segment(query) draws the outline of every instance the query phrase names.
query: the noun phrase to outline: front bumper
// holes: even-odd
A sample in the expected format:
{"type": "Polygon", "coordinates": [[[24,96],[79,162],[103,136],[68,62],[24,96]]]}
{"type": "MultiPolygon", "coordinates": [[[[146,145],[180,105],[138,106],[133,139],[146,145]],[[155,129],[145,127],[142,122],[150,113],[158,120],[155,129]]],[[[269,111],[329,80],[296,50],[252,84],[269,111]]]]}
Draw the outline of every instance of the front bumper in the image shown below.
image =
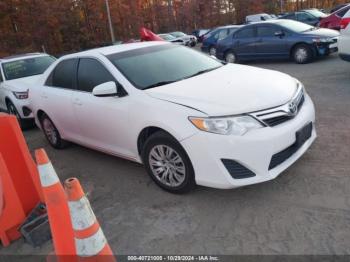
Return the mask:
{"type": "Polygon", "coordinates": [[[315,128],[313,128],[311,136],[296,152],[282,163],[269,171],[269,167],[273,156],[291,146],[296,142],[296,133],[306,125],[311,122],[315,123],[315,113],[314,106],[310,98],[306,95],[306,100],[297,117],[289,121],[274,127],[267,127],[251,131],[243,136],[227,136],[219,135],[203,132],[199,132],[195,135],[181,142],[192,162],[196,176],[196,183],[199,185],[223,189],[229,189],[263,182],[271,180],[275,178],[302,156],[311,145],[317,137],[315,128]],[[223,163],[223,159],[232,160],[253,172],[256,176],[235,180],[223,163]]]}
{"type": "Polygon", "coordinates": [[[338,52],[338,43],[336,42],[333,42],[329,43],[321,43],[315,44],[315,48],[316,48],[317,55],[322,56],[328,55],[332,53],[338,52]]]}
{"type": "Polygon", "coordinates": [[[30,105],[29,99],[22,99],[24,100],[15,99],[17,100],[13,101],[18,113],[19,113],[22,119],[28,119],[30,120],[34,118],[33,112],[32,111],[30,105]]]}

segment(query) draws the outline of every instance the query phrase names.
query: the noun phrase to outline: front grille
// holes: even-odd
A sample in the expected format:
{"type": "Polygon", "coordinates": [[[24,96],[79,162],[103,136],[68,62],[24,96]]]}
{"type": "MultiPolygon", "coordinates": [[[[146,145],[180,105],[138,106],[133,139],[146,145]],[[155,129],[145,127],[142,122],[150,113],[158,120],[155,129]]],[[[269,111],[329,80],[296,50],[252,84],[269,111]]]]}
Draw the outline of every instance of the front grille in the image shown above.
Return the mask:
{"type": "MultiPolygon", "coordinates": [[[[288,121],[294,118],[295,116],[288,115],[284,114],[285,115],[282,115],[275,117],[263,119],[263,122],[267,124],[269,126],[273,127],[279,125],[288,121]]],[[[303,95],[298,105],[297,104],[298,111],[298,113],[301,109],[305,101],[305,97],[303,95]]]]}
{"type": "Polygon", "coordinates": [[[302,87],[299,87],[296,93],[289,103],[286,104],[278,107],[267,110],[256,112],[257,113],[252,113],[253,116],[268,126],[273,127],[284,123],[296,117],[298,113],[302,108],[303,105],[305,101],[305,96],[302,87]]]}
{"type": "Polygon", "coordinates": [[[252,177],[256,176],[256,174],[242,165],[237,162],[233,160],[227,159],[221,159],[222,162],[230,174],[234,179],[243,179],[252,177]]]}
{"type": "Polygon", "coordinates": [[[273,127],[279,125],[292,119],[293,119],[293,117],[286,115],[282,115],[284,116],[273,117],[275,118],[264,119],[264,122],[269,126],[273,127]]]}
{"type": "Polygon", "coordinates": [[[310,124],[305,127],[303,131],[304,133],[305,131],[304,136],[300,142],[296,138],[296,142],[292,145],[284,150],[274,155],[273,156],[270,163],[269,167],[269,171],[278,166],[288,159],[293,155],[304,145],[306,141],[310,139],[312,135],[313,125],[311,122],[310,124]]]}

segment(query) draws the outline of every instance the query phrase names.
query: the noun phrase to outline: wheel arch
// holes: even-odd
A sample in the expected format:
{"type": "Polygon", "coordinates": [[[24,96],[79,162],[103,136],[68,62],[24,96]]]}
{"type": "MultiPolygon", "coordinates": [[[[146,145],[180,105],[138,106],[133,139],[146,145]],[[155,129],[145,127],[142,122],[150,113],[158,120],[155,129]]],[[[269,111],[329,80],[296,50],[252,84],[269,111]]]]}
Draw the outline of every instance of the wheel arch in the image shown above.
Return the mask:
{"type": "Polygon", "coordinates": [[[13,104],[12,100],[7,96],[5,98],[6,107],[8,104],[8,103],[12,103],[13,104]]]}
{"type": "Polygon", "coordinates": [[[36,114],[36,115],[38,119],[39,121],[43,115],[46,114],[42,109],[39,109],[36,114]]]}
{"type": "Polygon", "coordinates": [[[313,56],[317,55],[316,54],[316,53],[315,49],[313,45],[309,43],[304,41],[299,41],[301,42],[298,42],[292,45],[289,52],[290,57],[292,57],[294,50],[297,46],[301,45],[305,45],[309,47],[312,51],[313,56]]]}
{"type": "Polygon", "coordinates": [[[139,134],[137,140],[137,148],[139,156],[141,156],[143,147],[148,138],[157,132],[163,132],[167,134],[174,139],[177,140],[174,135],[171,134],[171,133],[164,129],[160,127],[156,126],[150,126],[143,128],[139,134]]]}

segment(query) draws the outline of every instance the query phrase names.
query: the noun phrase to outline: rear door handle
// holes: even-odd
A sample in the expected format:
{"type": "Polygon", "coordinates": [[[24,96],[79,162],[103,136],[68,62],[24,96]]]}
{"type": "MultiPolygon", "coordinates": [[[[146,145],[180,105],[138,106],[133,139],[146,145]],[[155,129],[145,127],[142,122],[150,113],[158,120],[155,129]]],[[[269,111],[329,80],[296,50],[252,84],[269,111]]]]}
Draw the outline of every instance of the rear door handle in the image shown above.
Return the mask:
{"type": "Polygon", "coordinates": [[[46,93],[44,91],[42,94],[41,92],[41,97],[45,99],[49,98],[48,97],[46,93]]]}

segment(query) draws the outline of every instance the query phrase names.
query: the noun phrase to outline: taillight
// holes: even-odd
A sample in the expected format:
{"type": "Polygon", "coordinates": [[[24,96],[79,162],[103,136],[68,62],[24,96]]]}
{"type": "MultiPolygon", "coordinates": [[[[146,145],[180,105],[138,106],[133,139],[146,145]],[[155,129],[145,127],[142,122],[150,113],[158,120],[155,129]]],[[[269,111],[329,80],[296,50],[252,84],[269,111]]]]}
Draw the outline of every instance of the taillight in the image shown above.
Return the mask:
{"type": "Polygon", "coordinates": [[[344,18],[341,20],[341,24],[340,25],[341,29],[346,29],[350,22],[350,17],[346,18],[344,18]]]}

